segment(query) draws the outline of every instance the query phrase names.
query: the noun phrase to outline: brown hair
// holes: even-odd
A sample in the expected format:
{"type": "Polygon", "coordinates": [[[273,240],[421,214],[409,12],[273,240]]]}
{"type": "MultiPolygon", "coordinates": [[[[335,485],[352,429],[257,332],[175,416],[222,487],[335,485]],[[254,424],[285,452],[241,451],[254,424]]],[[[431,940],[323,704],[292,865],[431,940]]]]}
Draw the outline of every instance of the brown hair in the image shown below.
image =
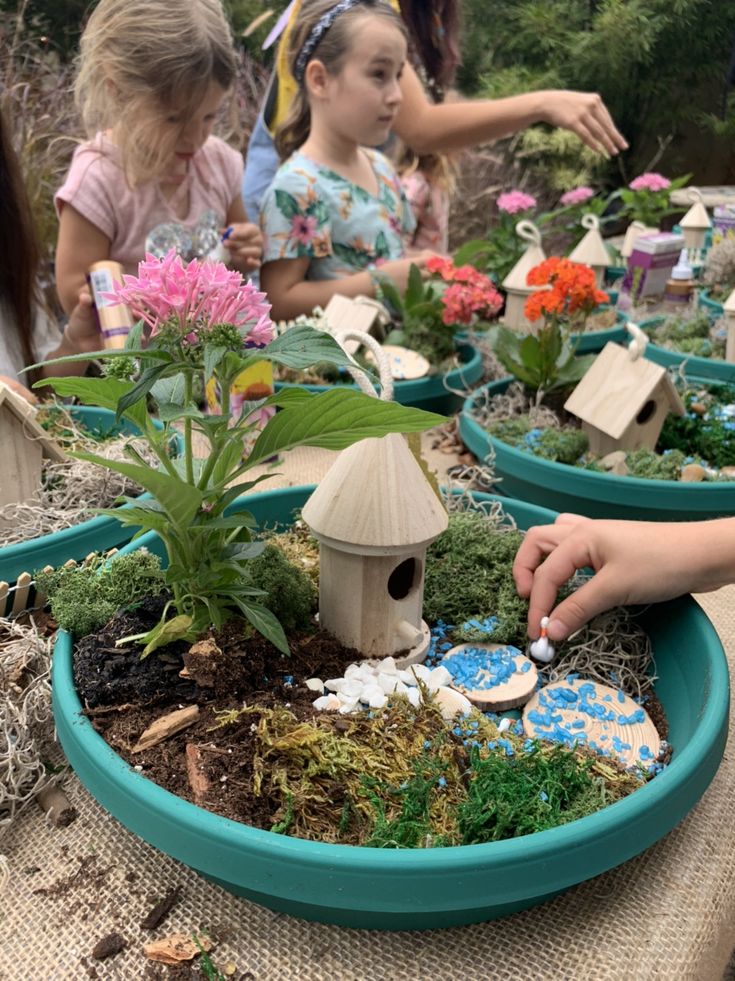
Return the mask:
{"type": "MultiPolygon", "coordinates": [[[[380,16],[395,24],[405,37],[406,31],[401,19],[385,0],[363,0],[359,4],[339,15],[317,46],[312,56],[322,62],[331,75],[339,74],[352,48],[356,22],[366,16],[380,16]]],[[[281,160],[285,160],[307,140],[310,131],[311,115],[306,88],[302,81],[298,88],[285,119],[275,134],[275,144],[281,160]]],[[[289,39],[288,63],[292,74],[300,52],[315,25],[335,4],[334,0],[305,0],[289,39]]]]}
{"type": "Polygon", "coordinates": [[[144,180],[159,176],[173,151],[177,135],[176,130],[161,128],[161,120],[173,113],[185,119],[198,108],[212,81],[227,90],[235,79],[236,61],[230,29],[220,0],[101,0],[90,16],[81,39],[75,94],[88,134],[118,125],[117,138],[126,179],[132,187],[144,180]]]}
{"type": "Polygon", "coordinates": [[[39,254],[30,205],[17,157],[10,141],[9,127],[0,111],[0,299],[9,309],[11,330],[17,332],[25,365],[30,365],[36,360],[32,339],[37,300],[37,275],[39,263],[39,254]]]}
{"type": "Polygon", "coordinates": [[[407,27],[412,49],[427,76],[425,80],[432,96],[435,101],[442,101],[444,92],[453,85],[457,67],[460,63],[459,42],[459,0],[400,0],[401,15],[407,27]]]}

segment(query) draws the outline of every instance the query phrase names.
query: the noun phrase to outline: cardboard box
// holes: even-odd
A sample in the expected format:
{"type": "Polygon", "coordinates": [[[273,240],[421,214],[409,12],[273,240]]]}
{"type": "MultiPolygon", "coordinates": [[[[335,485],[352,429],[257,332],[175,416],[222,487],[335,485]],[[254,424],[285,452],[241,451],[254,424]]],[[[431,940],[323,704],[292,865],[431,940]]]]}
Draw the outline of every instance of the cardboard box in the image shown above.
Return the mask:
{"type": "Polygon", "coordinates": [[[632,252],[628,260],[627,269],[622,288],[635,302],[645,297],[662,295],[673,268],[676,264],[684,244],[683,235],[660,232],[652,235],[641,236],[635,240],[632,252]]]}

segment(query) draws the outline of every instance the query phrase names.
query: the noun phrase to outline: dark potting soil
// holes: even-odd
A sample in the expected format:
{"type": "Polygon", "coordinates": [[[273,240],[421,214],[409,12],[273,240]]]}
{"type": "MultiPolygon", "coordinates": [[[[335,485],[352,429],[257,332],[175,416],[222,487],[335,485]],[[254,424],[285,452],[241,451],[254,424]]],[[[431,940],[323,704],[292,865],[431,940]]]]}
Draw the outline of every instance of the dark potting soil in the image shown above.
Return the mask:
{"type": "Polygon", "coordinates": [[[281,801],[253,796],[250,791],[255,750],[254,731],[261,716],[257,713],[241,716],[237,721],[221,727],[222,713],[247,706],[286,706],[299,718],[307,719],[318,715],[312,704],[317,695],[302,684],[308,677],[341,677],[347,664],[361,659],[357,650],[345,648],[329,634],[318,632],[289,636],[290,656],[280,652],[242,620],[230,620],[222,629],[209,635],[210,644],[197,645],[212,653],[190,656],[188,642],[170,644],[141,661],[138,646],[115,648],[115,639],[150,629],[160,616],[161,604],[153,600],[132,611],[121,611],[102,629],[76,645],[74,671],[77,690],[94,727],[119,754],[144,775],[171,792],[219,814],[259,827],[270,828],[281,801]],[[193,725],[144,752],[131,752],[142,732],[161,716],[192,703],[199,706],[199,716],[193,725]],[[192,788],[187,763],[187,744],[197,748],[198,793],[192,788]],[[191,678],[178,677],[183,669],[193,674],[191,678]]]}

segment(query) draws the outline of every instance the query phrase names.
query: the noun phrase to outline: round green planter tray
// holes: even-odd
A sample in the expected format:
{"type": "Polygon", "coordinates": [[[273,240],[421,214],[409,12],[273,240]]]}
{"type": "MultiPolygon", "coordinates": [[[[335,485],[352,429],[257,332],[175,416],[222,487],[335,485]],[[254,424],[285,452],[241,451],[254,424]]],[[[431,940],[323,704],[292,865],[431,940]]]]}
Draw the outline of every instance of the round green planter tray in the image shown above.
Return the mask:
{"type": "MultiPolygon", "coordinates": [[[[93,551],[106,551],[130,541],[136,529],[124,526],[112,517],[99,515],[74,526],[20,543],[0,548],[0,580],[12,585],[23,572],[32,573],[48,565],[56,567],[71,559],[79,561],[93,551]]],[[[83,406],[69,407],[71,414],[89,430],[106,434],[113,432],[135,435],[139,433],[138,428],[125,420],[116,423],[115,414],[112,410],[83,406]]],[[[150,497],[142,494],[141,499],[150,497]]]]}
{"type": "MultiPolygon", "coordinates": [[[[230,891],[269,908],[308,919],[354,927],[396,930],[446,927],[497,918],[537,904],[638,854],[673,828],[699,799],[717,770],[726,743],[729,697],[727,664],[716,632],[700,608],[689,598],[649,608],[643,622],[652,639],[659,678],[655,689],[665,708],[675,753],[668,769],[632,795],[598,813],[559,828],[524,837],[481,845],[420,850],[392,850],[317,843],[260,830],[214,815],[162,789],[131,768],[97,735],[83,711],[73,685],[70,635],[60,633],[53,657],[53,700],[56,725],[65,752],[81,781],[104,807],[134,833],[230,891]]],[[[268,524],[288,520],[292,509],[302,506],[313,488],[294,488],[255,495],[242,504],[268,524]]],[[[513,501],[502,502],[522,527],[552,519],[551,512],[513,501]]]]}
{"type": "Polygon", "coordinates": [[[699,306],[706,309],[714,319],[723,315],[723,303],[710,298],[709,292],[706,290],[699,290],[697,300],[699,306]]]}
{"type": "Polygon", "coordinates": [[[612,284],[625,277],[626,271],[626,266],[608,265],[605,270],[604,280],[606,284],[612,284]]]}
{"type": "MultiPolygon", "coordinates": [[[[701,379],[712,380],[729,383],[735,383],[735,363],[725,361],[718,358],[707,358],[676,351],[660,346],[650,340],[646,348],[646,357],[658,364],[668,368],[685,365],[688,373],[701,379]]],[[[649,332],[664,320],[664,316],[655,316],[642,321],[639,326],[649,332]]]]}
{"type": "MultiPolygon", "coordinates": [[[[483,373],[482,357],[479,351],[471,345],[460,341],[456,347],[461,364],[443,375],[437,374],[414,380],[396,381],[394,385],[394,400],[403,405],[415,407],[443,414],[448,414],[459,411],[465,396],[460,393],[470,390],[479,380],[483,373]]],[[[329,390],[335,386],[313,384],[305,385],[287,382],[276,382],[275,387],[277,391],[283,388],[302,388],[317,393],[329,390]]],[[[340,387],[358,389],[354,383],[340,387]]]]}
{"type": "MultiPolygon", "coordinates": [[[[572,343],[576,344],[576,351],[579,355],[600,352],[608,342],[623,343],[628,335],[625,329],[627,318],[624,313],[616,311],[616,323],[613,327],[603,330],[586,332],[572,336],[572,343]]],[[[608,291],[610,298],[610,304],[603,305],[597,310],[605,310],[614,305],[617,300],[617,291],[608,291]]]]}
{"type": "Polygon", "coordinates": [[[462,440],[475,456],[484,461],[492,449],[495,453],[494,470],[502,482],[498,488],[505,495],[559,511],[573,512],[591,517],[665,521],[705,519],[735,514],[735,486],[732,482],[690,483],[635,478],[591,471],[546,460],[491,437],[473,417],[472,412],[478,393],[501,394],[513,380],[509,377],[489,384],[468,398],[459,417],[459,429],[462,440]]]}

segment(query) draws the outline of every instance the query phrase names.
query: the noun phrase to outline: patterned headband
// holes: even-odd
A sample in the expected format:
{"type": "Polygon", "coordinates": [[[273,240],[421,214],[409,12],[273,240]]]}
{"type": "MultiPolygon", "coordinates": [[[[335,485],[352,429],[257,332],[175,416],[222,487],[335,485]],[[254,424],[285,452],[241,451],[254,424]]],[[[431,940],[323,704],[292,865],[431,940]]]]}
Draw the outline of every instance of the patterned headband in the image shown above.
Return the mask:
{"type": "Polygon", "coordinates": [[[302,83],[307,65],[317,47],[336,19],[341,14],[360,4],[364,0],[342,0],[325,13],[313,27],[299,53],[294,68],[294,78],[300,84],[302,83]]]}

